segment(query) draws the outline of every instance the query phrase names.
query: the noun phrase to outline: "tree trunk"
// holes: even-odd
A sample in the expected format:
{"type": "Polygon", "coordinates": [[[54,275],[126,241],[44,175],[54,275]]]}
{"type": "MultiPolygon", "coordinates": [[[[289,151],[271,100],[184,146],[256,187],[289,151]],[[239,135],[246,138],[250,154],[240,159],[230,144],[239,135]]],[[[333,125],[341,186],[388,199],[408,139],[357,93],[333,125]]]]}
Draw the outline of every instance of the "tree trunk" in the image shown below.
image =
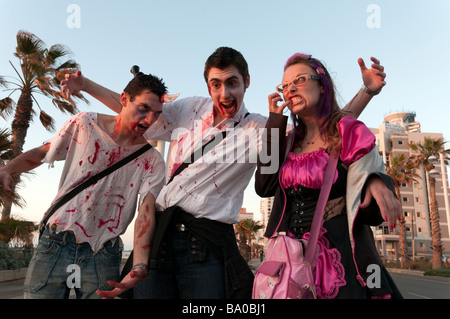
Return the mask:
{"type": "MultiPolygon", "coordinates": [[[[32,118],[32,106],[33,106],[30,89],[23,89],[18,101],[16,108],[15,116],[11,126],[12,140],[12,158],[16,157],[22,153],[26,135],[32,118]]],[[[1,220],[9,219],[11,212],[11,202],[6,202],[3,208],[1,220]]],[[[11,181],[11,191],[15,193],[16,185],[17,183],[11,181]]]]}
{"type": "MultiPolygon", "coordinates": [[[[399,234],[400,256],[401,254],[401,265],[402,269],[407,267],[408,259],[407,240],[406,235],[405,218],[402,209],[401,215],[398,226],[399,234]]],[[[400,199],[401,198],[400,193],[399,186],[397,185],[396,184],[395,189],[398,199],[400,199]]]]}
{"type": "Polygon", "coordinates": [[[442,266],[442,253],[443,249],[441,240],[441,236],[439,220],[438,204],[436,198],[435,182],[435,178],[430,177],[430,194],[431,198],[430,219],[431,224],[432,246],[433,253],[432,260],[432,269],[440,269],[442,266]]]}

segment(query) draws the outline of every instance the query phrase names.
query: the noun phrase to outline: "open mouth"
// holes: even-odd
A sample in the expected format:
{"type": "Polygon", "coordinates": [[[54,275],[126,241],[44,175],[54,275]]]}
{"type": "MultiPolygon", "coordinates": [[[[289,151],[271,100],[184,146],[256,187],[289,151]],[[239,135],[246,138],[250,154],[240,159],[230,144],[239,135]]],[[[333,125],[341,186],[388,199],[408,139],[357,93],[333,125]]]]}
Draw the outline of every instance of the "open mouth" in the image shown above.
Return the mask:
{"type": "Polygon", "coordinates": [[[148,128],[148,126],[142,124],[138,124],[137,127],[139,131],[146,131],[148,128]]]}
{"type": "Polygon", "coordinates": [[[234,108],[236,104],[236,101],[232,101],[230,102],[222,102],[220,103],[221,107],[227,110],[230,110],[234,108]]]}

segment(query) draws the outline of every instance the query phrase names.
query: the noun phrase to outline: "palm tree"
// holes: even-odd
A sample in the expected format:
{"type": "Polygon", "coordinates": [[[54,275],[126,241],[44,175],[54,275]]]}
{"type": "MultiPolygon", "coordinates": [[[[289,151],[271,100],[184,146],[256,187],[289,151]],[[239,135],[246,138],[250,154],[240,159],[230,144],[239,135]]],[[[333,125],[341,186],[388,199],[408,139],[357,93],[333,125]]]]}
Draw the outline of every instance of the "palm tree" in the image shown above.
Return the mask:
{"type": "MultiPolygon", "coordinates": [[[[32,222],[24,220],[20,218],[11,218],[0,221],[0,240],[8,243],[14,240],[19,243],[23,243],[27,246],[32,247],[33,233],[37,230],[37,226],[32,222]]],[[[11,149],[10,134],[7,129],[0,130],[0,166],[3,166],[11,157],[11,149]]],[[[6,202],[11,202],[19,207],[23,207],[24,203],[23,199],[16,192],[4,192],[2,185],[0,185],[0,206],[4,206],[6,202]]],[[[17,176],[12,177],[16,178],[16,182],[18,181],[17,176]]]]}
{"type": "MultiPolygon", "coordinates": [[[[27,131],[33,118],[36,114],[36,110],[33,106],[33,100],[39,109],[39,118],[43,126],[50,131],[54,131],[54,121],[52,117],[42,109],[35,97],[38,92],[51,99],[55,107],[59,110],[73,115],[78,112],[74,101],[66,99],[60,90],[60,81],[64,78],[66,73],[73,73],[79,68],[75,61],[69,59],[60,63],[60,61],[66,58],[70,53],[66,47],[60,44],[53,45],[47,49],[44,42],[34,34],[20,30],[17,34],[17,46],[14,55],[19,59],[20,71],[10,62],[17,76],[13,81],[5,81],[6,76],[1,79],[4,86],[13,87],[10,94],[6,97],[0,100],[0,115],[4,117],[14,114],[14,119],[11,126],[12,140],[12,159],[22,153],[27,131]],[[16,105],[11,97],[14,92],[21,92],[16,105]]],[[[9,218],[11,210],[11,203],[6,203],[3,207],[2,216],[2,220],[9,218]]],[[[81,94],[76,94],[75,98],[88,102],[81,94]]],[[[11,189],[15,190],[15,184],[11,183],[11,189]]]]}
{"type": "MultiPolygon", "coordinates": [[[[411,156],[417,167],[422,167],[428,173],[435,167],[429,160],[432,155],[438,158],[442,152],[444,155],[444,160],[447,165],[449,159],[448,154],[450,154],[450,150],[444,150],[443,146],[445,143],[442,138],[434,139],[426,136],[423,143],[410,143],[409,146],[412,151],[417,153],[411,156]]],[[[435,185],[436,181],[434,177],[429,176],[430,186],[430,198],[431,196],[430,214],[432,245],[433,254],[432,261],[432,269],[438,269],[442,267],[442,253],[443,249],[442,245],[439,219],[438,204],[436,198],[436,194],[435,185]]]]}
{"type": "MultiPolygon", "coordinates": [[[[387,174],[391,176],[393,180],[397,197],[399,199],[401,198],[400,191],[400,186],[404,183],[410,185],[413,181],[417,181],[418,175],[414,173],[414,164],[406,153],[402,153],[399,155],[393,157],[391,153],[390,166],[386,166],[386,170],[387,174]]],[[[405,268],[407,265],[408,256],[407,245],[405,223],[405,218],[403,213],[399,221],[399,239],[400,247],[401,263],[401,267],[405,268]]],[[[414,229],[411,235],[414,236],[414,229]]],[[[401,200],[400,203],[401,206],[401,200]]]]}
{"type": "Polygon", "coordinates": [[[256,232],[264,227],[259,221],[255,221],[251,219],[242,219],[239,223],[235,224],[235,228],[239,235],[239,248],[245,260],[248,261],[251,259],[251,242],[256,232]]]}
{"type": "Polygon", "coordinates": [[[24,244],[31,247],[34,235],[34,232],[38,230],[38,226],[33,222],[24,220],[20,218],[9,218],[0,222],[0,240],[8,243],[14,240],[19,243],[24,244]]]}
{"type": "MultiPolygon", "coordinates": [[[[12,152],[11,151],[11,147],[10,134],[7,129],[2,129],[0,132],[0,166],[3,166],[11,157],[12,152]]],[[[0,183],[0,207],[2,207],[7,203],[12,202],[15,206],[23,207],[24,201],[19,195],[16,190],[8,192],[4,191],[2,186],[0,183]]],[[[12,176],[16,184],[19,182],[18,176],[12,176]]]]}

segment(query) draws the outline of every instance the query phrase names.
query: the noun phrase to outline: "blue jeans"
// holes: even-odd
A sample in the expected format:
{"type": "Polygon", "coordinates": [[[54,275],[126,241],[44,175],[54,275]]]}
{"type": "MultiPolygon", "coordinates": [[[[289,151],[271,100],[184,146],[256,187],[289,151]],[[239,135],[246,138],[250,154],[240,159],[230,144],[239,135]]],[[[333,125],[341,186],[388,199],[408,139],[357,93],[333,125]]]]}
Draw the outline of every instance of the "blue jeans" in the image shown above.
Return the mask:
{"type": "Polygon", "coordinates": [[[223,264],[214,257],[210,252],[206,251],[206,255],[204,260],[198,261],[193,258],[191,253],[192,247],[190,243],[191,238],[188,231],[175,231],[172,237],[172,242],[174,257],[176,264],[176,270],[172,273],[165,272],[155,269],[149,269],[149,272],[145,279],[135,286],[133,293],[135,299],[225,299],[225,281],[223,264]]]}
{"type": "Polygon", "coordinates": [[[35,250],[28,269],[24,285],[24,299],[68,299],[71,287],[75,289],[77,299],[101,298],[96,294],[96,290],[110,290],[113,288],[107,284],[107,280],[120,281],[121,244],[118,237],[113,246],[110,240],[95,256],[88,243],[77,244],[75,236],[69,231],[51,235],[47,227],[43,233],[35,250]]]}

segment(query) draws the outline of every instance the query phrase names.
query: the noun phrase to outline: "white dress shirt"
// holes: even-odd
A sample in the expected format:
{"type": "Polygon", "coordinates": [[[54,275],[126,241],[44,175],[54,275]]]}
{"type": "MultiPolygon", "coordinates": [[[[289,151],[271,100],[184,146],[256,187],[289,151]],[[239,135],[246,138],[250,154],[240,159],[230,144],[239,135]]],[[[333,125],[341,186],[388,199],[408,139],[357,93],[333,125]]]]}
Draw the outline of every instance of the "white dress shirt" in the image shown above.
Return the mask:
{"type": "Polygon", "coordinates": [[[192,152],[203,144],[202,139],[209,140],[218,133],[226,130],[230,131],[227,137],[202,157],[196,160],[178,175],[167,185],[163,187],[156,201],[156,210],[163,210],[169,207],[178,206],[196,217],[202,217],[230,224],[239,222],[238,214],[243,202],[244,191],[253,175],[256,166],[257,156],[261,141],[260,135],[264,128],[267,119],[259,114],[250,114],[245,118],[247,111],[243,103],[234,118],[226,119],[214,127],[213,122],[213,103],[210,98],[198,97],[192,97],[175,101],[164,105],[163,112],[158,121],[145,134],[146,139],[157,139],[171,142],[168,154],[166,169],[166,178],[168,182],[173,172],[185,159],[190,157],[192,152]],[[235,122],[239,123],[234,129],[235,122]]]}

